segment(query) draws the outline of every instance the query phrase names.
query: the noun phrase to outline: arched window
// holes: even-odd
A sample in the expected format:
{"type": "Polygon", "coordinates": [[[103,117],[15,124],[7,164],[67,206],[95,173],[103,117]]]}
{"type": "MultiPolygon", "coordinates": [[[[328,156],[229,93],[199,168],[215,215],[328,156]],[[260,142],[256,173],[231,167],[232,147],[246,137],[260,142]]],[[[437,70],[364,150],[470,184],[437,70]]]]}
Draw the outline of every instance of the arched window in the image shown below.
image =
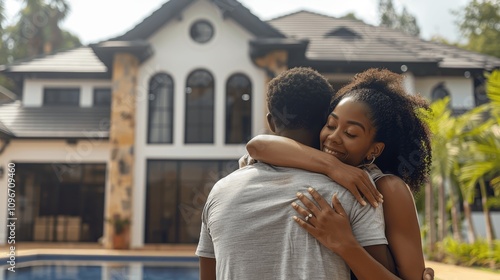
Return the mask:
{"type": "Polygon", "coordinates": [[[214,80],[212,75],[206,70],[195,70],[188,76],[186,86],[186,109],[185,132],[185,143],[214,143],[214,80]]]}
{"type": "Polygon", "coordinates": [[[431,96],[431,100],[434,101],[450,96],[450,94],[448,90],[445,86],[443,82],[441,82],[432,89],[431,96]]]}
{"type": "Polygon", "coordinates": [[[240,143],[246,143],[251,139],[252,99],[252,86],[248,77],[243,74],[234,74],[227,80],[226,89],[226,131],[225,142],[229,144],[240,143]]]}
{"type": "Polygon", "coordinates": [[[148,131],[148,143],[173,143],[173,105],[174,99],[173,94],[173,81],[171,77],[164,73],[158,73],[151,78],[149,82],[148,131]]]}

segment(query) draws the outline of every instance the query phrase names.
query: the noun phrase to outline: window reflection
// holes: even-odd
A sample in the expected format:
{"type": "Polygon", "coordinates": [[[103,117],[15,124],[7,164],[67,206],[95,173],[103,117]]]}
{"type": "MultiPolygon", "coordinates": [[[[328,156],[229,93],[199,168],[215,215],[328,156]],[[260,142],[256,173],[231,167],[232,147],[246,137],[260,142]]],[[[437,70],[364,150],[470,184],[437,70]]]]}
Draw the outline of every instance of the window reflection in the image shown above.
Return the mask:
{"type": "Polygon", "coordinates": [[[185,143],[213,143],[214,139],[214,81],[212,75],[205,70],[194,70],[188,77],[186,85],[186,108],[185,131],[185,143]]]}
{"type": "Polygon", "coordinates": [[[251,82],[247,76],[243,74],[235,74],[230,77],[227,82],[226,89],[226,143],[245,143],[249,141],[251,137],[251,112],[252,108],[251,104],[252,90],[251,82]]]}
{"type": "Polygon", "coordinates": [[[148,143],[173,143],[173,104],[174,100],[173,93],[173,81],[171,77],[164,73],[159,73],[152,77],[149,83],[149,106],[148,137],[148,143]]]}
{"type": "Polygon", "coordinates": [[[187,161],[149,160],[148,165],[146,204],[146,228],[145,243],[194,243],[198,242],[201,225],[201,212],[211,189],[218,180],[238,168],[237,161],[219,161],[215,160],[193,161],[187,161]]]}

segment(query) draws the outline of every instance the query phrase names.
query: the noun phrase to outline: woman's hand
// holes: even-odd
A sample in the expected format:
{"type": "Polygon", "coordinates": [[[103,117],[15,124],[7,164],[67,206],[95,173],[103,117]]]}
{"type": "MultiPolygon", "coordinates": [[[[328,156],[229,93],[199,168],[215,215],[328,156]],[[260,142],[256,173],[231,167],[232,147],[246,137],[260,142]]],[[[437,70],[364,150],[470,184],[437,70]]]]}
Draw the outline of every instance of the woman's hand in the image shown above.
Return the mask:
{"type": "Polygon", "coordinates": [[[358,202],[363,205],[367,205],[363,197],[374,207],[378,207],[379,203],[383,203],[383,197],[370,178],[367,172],[357,167],[351,166],[343,163],[335,157],[331,157],[334,162],[334,168],[329,168],[326,175],[339,184],[351,192],[358,202]]]}
{"type": "Polygon", "coordinates": [[[245,154],[238,160],[239,168],[242,168],[246,166],[251,165],[257,162],[256,160],[252,158],[249,154],[245,154]]]}
{"type": "Polygon", "coordinates": [[[434,270],[432,268],[428,267],[426,268],[425,268],[423,276],[423,280],[433,280],[434,278],[434,270]]]}
{"type": "Polygon", "coordinates": [[[349,220],[345,211],[335,193],[332,199],[333,209],[317,191],[312,188],[307,189],[319,207],[302,193],[297,193],[298,199],[304,204],[306,208],[301,207],[296,202],[292,203],[292,207],[300,214],[303,219],[294,216],[293,219],[321,243],[334,252],[341,255],[345,248],[355,246],[359,246],[352,232],[349,220]]]}

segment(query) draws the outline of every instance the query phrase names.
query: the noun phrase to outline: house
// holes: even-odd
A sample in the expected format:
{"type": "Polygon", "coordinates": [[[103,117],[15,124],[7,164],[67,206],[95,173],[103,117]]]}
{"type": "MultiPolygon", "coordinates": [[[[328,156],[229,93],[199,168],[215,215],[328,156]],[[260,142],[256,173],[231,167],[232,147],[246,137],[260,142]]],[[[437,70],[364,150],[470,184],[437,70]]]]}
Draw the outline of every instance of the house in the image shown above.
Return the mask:
{"type": "MultiPolygon", "coordinates": [[[[469,109],[484,102],[482,71],[500,66],[499,59],[415,38],[390,29],[368,25],[360,21],[335,18],[305,11],[298,12],[264,22],[236,1],[216,0],[170,0],[131,30],[120,36],[106,41],[6,65],[0,70],[18,84],[20,89],[15,100],[0,104],[0,201],[7,201],[7,188],[15,188],[15,216],[10,216],[5,207],[0,208],[0,221],[5,224],[11,218],[16,217],[16,241],[97,242],[102,235],[109,245],[113,228],[104,220],[116,217],[131,217],[131,247],[141,247],[147,244],[197,242],[200,228],[200,213],[212,185],[219,179],[237,168],[237,159],[245,153],[245,143],[254,135],[266,132],[265,84],[281,71],[296,66],[309,66],[321,71],[337,89],[356,73],[371,67],[383,67],[406,75],[405,85],[412,92],[418,92],[431,99],[449,95],[457,112],[469,109]],[[15,164],[15,186],[9,185],[6,179],[12,173],[8,168],[15,164]]],[[[0,245],[5,243],[10,233],[5,226],[0,231],[0,245]]]]}

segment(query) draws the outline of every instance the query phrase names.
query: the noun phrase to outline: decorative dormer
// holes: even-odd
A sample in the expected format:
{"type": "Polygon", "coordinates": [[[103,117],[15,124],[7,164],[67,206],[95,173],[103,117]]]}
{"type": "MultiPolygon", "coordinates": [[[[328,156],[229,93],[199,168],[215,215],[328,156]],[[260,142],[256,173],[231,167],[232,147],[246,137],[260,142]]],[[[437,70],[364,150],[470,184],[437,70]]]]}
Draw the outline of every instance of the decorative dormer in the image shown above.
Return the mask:
{"type": "Polygon", "coordinates": [[[361,39],[362,37],[361,35],[354,31],[346,27],[342,27],[336,28],[329,32],[325,34],[325,38],[332,37],[338,37],[344,39],[361,39]]]}

